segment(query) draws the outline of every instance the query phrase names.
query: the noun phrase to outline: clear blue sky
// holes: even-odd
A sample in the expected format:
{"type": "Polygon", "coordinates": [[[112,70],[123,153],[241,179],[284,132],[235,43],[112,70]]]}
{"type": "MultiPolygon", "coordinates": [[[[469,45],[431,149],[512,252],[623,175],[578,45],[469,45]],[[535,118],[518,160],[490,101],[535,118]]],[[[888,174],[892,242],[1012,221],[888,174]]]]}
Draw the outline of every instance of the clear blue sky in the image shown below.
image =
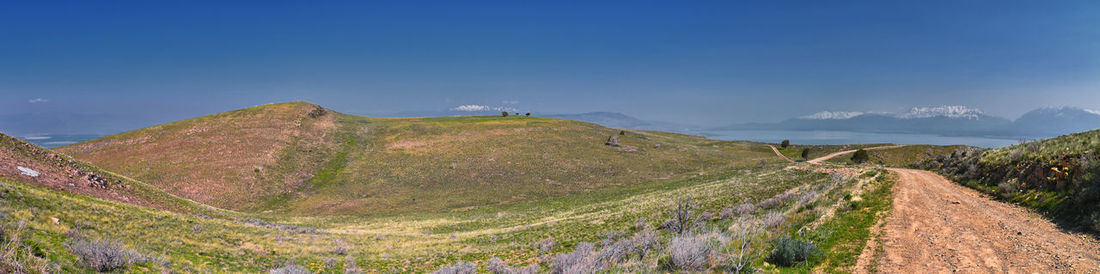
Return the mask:
{"type": "Polygon", "coordinates": [[[773,121],[824,110],[897,111],[913,106],[958,104],[981,108],[991,114],[1013,118],[1034,107],[1067,105],[1100,109],[1100,5],[1098,1],[763,1],[633,1],[590,3],[596,1],[510,1],[488,2],[462,1],[73,1],[5,1],[0,10],[0,114],[44,112],[108,113],[173,120],[270,102],[308,100],[349,114],[380,115],[413,111],[438,111],[465,104],[508,105],[538,113],[616,111],[647,119],[710,125],[752,121],[773,121]]]}

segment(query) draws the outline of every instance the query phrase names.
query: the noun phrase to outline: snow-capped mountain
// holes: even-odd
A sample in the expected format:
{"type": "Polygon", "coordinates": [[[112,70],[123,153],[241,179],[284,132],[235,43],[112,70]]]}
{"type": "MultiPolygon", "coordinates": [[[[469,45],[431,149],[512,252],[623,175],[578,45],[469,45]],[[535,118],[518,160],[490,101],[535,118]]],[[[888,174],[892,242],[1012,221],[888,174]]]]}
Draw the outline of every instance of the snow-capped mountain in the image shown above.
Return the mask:
{"type": "Polygon", "coordinates": [[[939,106],[935,107],[915,107],[906,113],[897,114],[897,118],[908,119],[934,118],[937,117],[955,118],[974,119],[979,119],[985,115],[981,110],[964,106],[939,106]]]}
{"type": "Polygon", "coordinates": [[[902,119],[916,119],[942,117],[951,118],[979,119],[986,114],[979,109],[962,106],[936,106],[934,107],[913,107],[907,112],[902,113],[864,112],[834,111],[825,111],[799,117],[799,119],[824,120],[839,119],[848,119],[867,114],[874,114],[878,115],[891,116],[902,119]]]}
{"type": "Polygon", "coordinates": [[[906,112],[894,113],[854,111],[825,111],[790,119],[777,123],[762,123],[740,124],[719,128],[719,130],[826,130],[889,133],[919,133],[961,136],[992,136],[1034,138],[1044,138],[1100,128],[1100,111],[1072,107],[1042,108],[1027,113],[1015,121],[988,115],[979,109],[963,106],[933,106],[929,107],[914,107],[906,112]]]}

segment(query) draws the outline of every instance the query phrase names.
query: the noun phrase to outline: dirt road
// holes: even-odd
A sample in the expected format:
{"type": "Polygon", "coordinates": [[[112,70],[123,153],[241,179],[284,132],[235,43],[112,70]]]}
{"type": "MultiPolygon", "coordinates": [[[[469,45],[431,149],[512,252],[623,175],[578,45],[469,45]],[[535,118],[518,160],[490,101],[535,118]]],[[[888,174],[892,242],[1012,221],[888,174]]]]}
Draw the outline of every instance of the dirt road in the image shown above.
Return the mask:
{"type": "MultiPolygon", "coordinates": [[[[870,263],[875,264],[877,270],[889,273],[941,273],[945,272],[990,273],[1100,273],[1100,245],[1087,237],[1063,232],[1052,223],[1017,206],[991,200],[971,189],[955,184],[932,172],[908,169],[889,169],[900,176],[894,191],[894,207],[886,218],[882,242],[884,253],[870,263]]],[[[865,272],[864,266],[857,266],[857,272],[865,272]]],[[[874,250],[864,250],[864,257],[874,250]]]]}
{"type": "MultiPolygon", "coordinates": [[[[837,156],[855,152],[856,150],[847,150],[833,153],[817,158],[808,161],[809,163],[814,164],[819,164],[829,159],[833,158],[837,156]]],[[[877,147],[865,148],[865,150],[873,150],[886,149],[902,147],[906,145],[894,145],[890,146],[881,146],[877,147]]]]}
{"type": "MultiPolygon", "coordinates": [[[[884,221],[885,226],[881,228],[881,253],[876,254],[880,243],[872,239],[859,257],[855,272],[864,274],[872,264],[875,270],[888,273],[936,273],[953,272],[976,273],[1100,273],[1100,244],[1089,236],[1064,232],[1049,221],[1021,207],[992,200],[976,191],[954,183],[939,175],[928,171],[908,169],[891,168],[890,171],[898,175],[898,181],[894,187],[893,207],[884,221]]],[[[834,153],[808,161],[812,164],[819,164],[831,158],[856,151],[848,150],[834,153]]],[[[866,150],[895,148],[900,146],[870,147],[866,150]]]]}
{"type": "Polygon", "coordinates": [[[794,163],[795,161],[784,155],[774,146],[770,145],[768,145],[774,152],[776,155],[782,158],[791,163],[794,163]]]}

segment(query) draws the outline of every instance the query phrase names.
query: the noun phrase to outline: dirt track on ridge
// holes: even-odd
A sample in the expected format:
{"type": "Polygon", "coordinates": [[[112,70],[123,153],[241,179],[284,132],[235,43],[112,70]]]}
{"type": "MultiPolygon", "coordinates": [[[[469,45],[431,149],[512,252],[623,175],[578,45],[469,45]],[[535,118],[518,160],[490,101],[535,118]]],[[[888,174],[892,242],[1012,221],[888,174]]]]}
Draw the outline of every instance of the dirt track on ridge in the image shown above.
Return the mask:
{"type": "MultiPolygon", "coordinates": [[[[819,164],[822,162],[840,155],[852,153],[858,150],[848,150],[844,151],[836,152],[820,157],[807,161],[812,164],[819,164]]],[[[877,147],[865,148],[865,150],[873,150],[886,149],[902,147],[906,145],[894,145],[890,146],[881,146],[877,147]]]]}

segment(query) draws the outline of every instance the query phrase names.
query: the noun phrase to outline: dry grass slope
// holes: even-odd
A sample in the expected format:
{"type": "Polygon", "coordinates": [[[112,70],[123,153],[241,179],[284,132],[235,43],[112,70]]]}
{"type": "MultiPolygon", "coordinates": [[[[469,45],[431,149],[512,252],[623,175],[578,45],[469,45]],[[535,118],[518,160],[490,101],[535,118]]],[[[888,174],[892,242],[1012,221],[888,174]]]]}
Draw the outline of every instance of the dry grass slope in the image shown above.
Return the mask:
{"type": "Polygon", "coordinates": [[[172,193],[208,204],[224,208],[238,209],[261,197],[289,192],[299,187],[302,182],[311,177],[313,170],[334,145],[335,117],[318,106],[301,102],[295,102],[260,106],[206,116],[142,129],[62,147],[58,151],[151,184],[172,193]],[[286,165],[286,161],[295,161],[294,165],[286,165]],[[303,156],[289,159],[288,155],[303,156]],[[308,151],[314,153],[295,153],[299,151],[308,151]]]}
{"type": "Polygon", "coordinates": [[[750,143],[718,141],[695,136],[630,130],[620,137],[621,146],[606,146],[603,141],[620,131],[584,122],[543,118],[485,116],[377,119],[337,113],[308,103],[296,102],[261,106],[202,117],[111,136],[61,148],[63,152],[157,186],[176,194],[220,207],[257,212],[272,211],[287,214],[387,215],[414,212],[441,212],[528,201],[710,173],[775,157],[765,147],[750,143]]]}

